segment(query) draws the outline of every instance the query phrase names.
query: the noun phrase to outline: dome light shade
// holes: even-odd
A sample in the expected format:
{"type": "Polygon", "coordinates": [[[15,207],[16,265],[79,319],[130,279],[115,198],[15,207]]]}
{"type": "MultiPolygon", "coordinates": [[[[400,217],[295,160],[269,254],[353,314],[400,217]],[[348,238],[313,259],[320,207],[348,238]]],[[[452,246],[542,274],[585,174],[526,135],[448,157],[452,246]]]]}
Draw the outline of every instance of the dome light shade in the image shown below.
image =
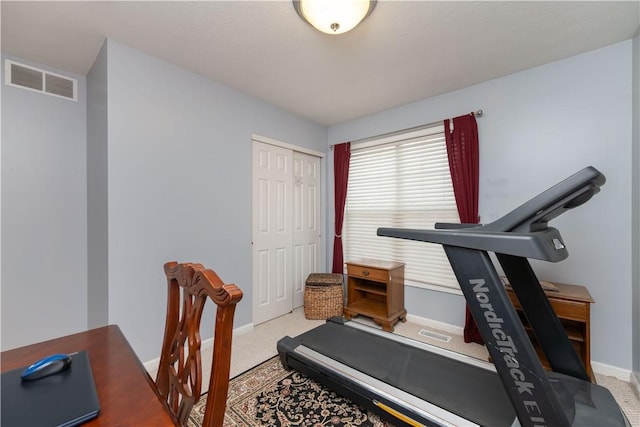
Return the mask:
{"type": "Polygon", "coordinates": [[[371,13],[377,2],[374,0],[293,0],[294,7],[299,15],[307,22],[320,31],[329,34],[342,34],[354,28],[365,18],[371,13]]]}

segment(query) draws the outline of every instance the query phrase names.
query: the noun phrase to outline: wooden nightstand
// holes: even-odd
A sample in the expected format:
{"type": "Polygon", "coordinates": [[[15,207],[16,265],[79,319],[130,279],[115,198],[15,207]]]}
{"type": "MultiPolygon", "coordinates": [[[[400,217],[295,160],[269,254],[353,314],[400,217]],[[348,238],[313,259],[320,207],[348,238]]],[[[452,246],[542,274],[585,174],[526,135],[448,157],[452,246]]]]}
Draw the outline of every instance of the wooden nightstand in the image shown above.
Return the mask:
{"type": "MultiPolygon", "coordinates": [[[[570,341],[581,359],[590,378],[595,382],[595,378],[590,363],[590,306],[594,301],[585,286],[553,283],[559,291],[546,290],[545,294],[565,330],[570,341]]],[[[522,312],[521,307],[511,287],[507,285],[506,290],[524,325],[543,365],[546,369],[550,368],[548,362],[534,336],[522,312]]]]}
{"type": "Polygon", "coordinates": [[[398,320],[406,321],[406,311],[404,307],[404,263],[366,259],[353,261],[347,262],[347,304],[344,309],[344,315],[348,320],[358,315],[370,317],[386,331],[393,332],[393,326],[398,320]]]}

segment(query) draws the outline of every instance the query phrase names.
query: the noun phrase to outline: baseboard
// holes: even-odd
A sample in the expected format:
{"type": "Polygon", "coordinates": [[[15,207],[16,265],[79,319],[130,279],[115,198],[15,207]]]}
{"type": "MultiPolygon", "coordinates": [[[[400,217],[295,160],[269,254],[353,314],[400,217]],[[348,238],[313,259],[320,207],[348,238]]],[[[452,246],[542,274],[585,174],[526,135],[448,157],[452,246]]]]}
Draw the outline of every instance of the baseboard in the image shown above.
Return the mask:
{"type": "MultiPolygon", "coordinates": [[[[247,334],[253,331],[254,327],[254,323],[250,323],[234,329],[233,334],[234,337],[247,334]]],[[[143,365],[147,371],[147,372],[152,373],[156,372],[158,368],[160,359],[159,357],[143,363],[143,365]]],[[[204,350],[212,349],[213,345],[213,337],[201,342],[201,351],[204,350]]]]}
{"type": "Polygon", "coordinates": [[[159,358],[155,358],[155,359],[142,363],[146,370],[149,374],[156,373],[158,369],[159,363],[159,358]]]}
{"type": "Polygon", "coordinates": [[[253,323],[249,323],[247,324],[234,329],[233,331],[233,335],[234,337],[247,334],[248,333],[252,332],[254,328],[254,324],[253,323]]]}
{"type": "Polygon", "coordinates": [[[601,375],[613,377],[623,381],[630,382],[631,380],[631,372],[630,370],[617,367],[598,362],[592,360],[591,365],[593,372],[601,375]]]}
{"type": "Polygon", "coordinates": [[[407,320],[413,323],[423,326],[429,327],[441,331],[462,336],[464,329],[461,327],[442,322],[437,321],[430,319],[411,314],[407,314],[407,320]]]}
{"type": "Polygon", "coordinates": [[[156,358],[149,361],[143,363],[143,365],[149,374],[153,374],[157,372],[159,364],[159,358],[156,358]]]}
{"type": "Polygon", "coordinates": [[[630,380],[631,385],[635,392],[638,398],[640,399],[640,373],[638,372],[632,372],[631,375],[631,382],[630,380]]]}

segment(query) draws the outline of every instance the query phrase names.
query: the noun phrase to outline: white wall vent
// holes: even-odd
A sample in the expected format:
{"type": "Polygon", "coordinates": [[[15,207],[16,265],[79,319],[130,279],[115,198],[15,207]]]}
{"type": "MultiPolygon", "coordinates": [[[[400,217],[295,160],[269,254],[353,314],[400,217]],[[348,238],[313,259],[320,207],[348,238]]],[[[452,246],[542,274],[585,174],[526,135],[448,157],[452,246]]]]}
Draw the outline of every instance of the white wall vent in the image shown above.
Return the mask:
{"type": "Polygon", "coordinates": [[[77,80],[73,79],[57,74],[6,59],[5,62],[5,84],[11,86],[42,93],[75,101],[77,101],[77,80]]]}
{"type": "Polygon", "coordinates": [[[451,336],[424,329],[421,329],[418,334],[422,336],[435,339],[446,343],[450,342],[451,338],[451,336]]]}

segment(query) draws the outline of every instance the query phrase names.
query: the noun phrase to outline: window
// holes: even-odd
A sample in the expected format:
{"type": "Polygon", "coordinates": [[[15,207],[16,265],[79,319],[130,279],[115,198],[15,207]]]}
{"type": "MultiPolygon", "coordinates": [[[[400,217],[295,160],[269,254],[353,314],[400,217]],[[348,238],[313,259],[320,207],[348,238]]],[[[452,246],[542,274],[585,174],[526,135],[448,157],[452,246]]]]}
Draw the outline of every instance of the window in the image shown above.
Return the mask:
{"type": "Polygon", "coordinates": [[[352,146],[343,231],[344,259],[371,258],[405,263],[405,284],[420,287],[460,294],[459,286],[441,245],[377,236],[377,228],[382,227],[433,229],[436,222],[458,223],[459,219],[449,169],[446,145],[442,125],[416,131],[409,131],[389,137],[382,137],[352,146]]]}

